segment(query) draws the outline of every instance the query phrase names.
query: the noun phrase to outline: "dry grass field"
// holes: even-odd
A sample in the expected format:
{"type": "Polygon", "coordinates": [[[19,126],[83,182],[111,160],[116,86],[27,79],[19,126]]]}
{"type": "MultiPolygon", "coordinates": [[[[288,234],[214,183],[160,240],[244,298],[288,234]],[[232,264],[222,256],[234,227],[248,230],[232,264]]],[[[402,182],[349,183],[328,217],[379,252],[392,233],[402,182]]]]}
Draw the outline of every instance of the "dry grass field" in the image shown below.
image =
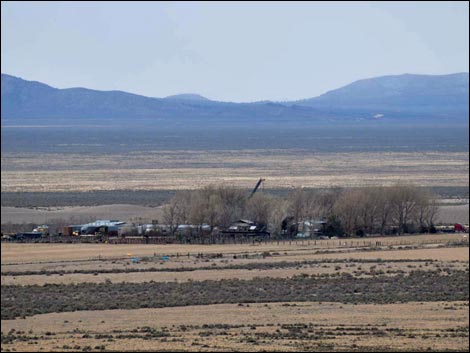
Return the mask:
{"type": "Polygon", "coordinates": [[[451,224],[455,223],[459,223],[468,224],[469,222],[469,203],[462,205],[449,205],[441,206],[438,213],[437,217],[437,221],[443,223],[451,224]]]}
{"type": "MultiPolygon", "coordinates": [[[[180,254],[182,258],[188,253],[193,254],[247,254],[252,253],[257,254],[267,251],[288,253],[282,255],[299,256],[308,256],[319,249],[328,249],[341,251],[374,245],[379,241],[381,246],[392,245],[396,246],[436,244],[444,244],[450,241],[458,241],[462,239],[462,234],[456,233],[452,234],[431,234],[395,237],[385,237],[307,241],[298,240],[261,243],[237,244],[192,245],[178,244],[159,245],[121,244],[38,244],[1,243],[1,261],[2,265],[22,263],[44,263],[62,261],[117,259],[128,258],[130,253],[134,256],[151,256],[156,253],[162,255],[173,255],[180,254]]],[[[378,258],[373,252],[372,257],[378,258]]],[[[447,259],[451,259],[452,255],[449,255],[447,259]]],[[[331,254],[322,254],[323,257],[331,254]]],[[[386,253],[379,252],[381,256],[386,253]]],[[[333,254],[334,257],[342,255],[333,254]]]]}
{"type": "Polygon", "coordinates": [[[64,207],[22,208],[20,207],[1,207],[1,213],[2,223],[35,223],[48,224],[52,220],[63,220],[70,223],[77,222],[86,222],[93,221],[97,219],[117,219],[127,221],[132,219],[140,218],[149,222],[153,219],[162,219],[162,211],[161,207],[149,207],[136,205],[120,204],[114,204],[112,205],[88,206],[64,207]]]}
{"type": "Polygon", "coordinates": [[[208,184],[225,183],[249,189],[261,175],[267,179],[265,186],[271,188],[389,185],[401,180],[423,186],[468,186],[469,158],[468,152],[355,152],[335,153],[315,152],[298,149],[255,149],[257,150],[195,151],[178,150],[174,151],[154,151],[107,155],[75,154],[2,153],[1,192],[66,191],[114,190],[126,189],[131,190],[162,190],[195,189],[208,184]]]}
{"type": "Polygon", "coordinates": [[[445,234],[397,237],[335,240],[200,246],[178,245],[45,244],[2,244],[1,268],[2,274],[2,351],[173,351],[412,351],[437,350],[464,351],[469,349],[468,267],[469,263],[468,241],[460,234],[445,234]],[[139,264],[130,262],[132,256],[141,257],[139,264]],[[169,255],[169,261],[162,261],[162,255],[169,255]]]}
{"type": "Polygon", "coordinates": [[[254,304],[246,305],[223,304],[169,308],[81,312],[39,315],[22,320],[2,321],[2,330],[7,332],[13,330],[24,332],[25,341],[16,341],[12,344],[4,344],[5,350],[13,346],[19,351],[68,351],[79,350],[116,351],[250,351],[410,351],[431,349],[437,351],[448,350],[463,351],[468,350],[468,302],[439,302],[378,305],[368,304],[355,305],[334,303],[285,303],[254,304]]]}

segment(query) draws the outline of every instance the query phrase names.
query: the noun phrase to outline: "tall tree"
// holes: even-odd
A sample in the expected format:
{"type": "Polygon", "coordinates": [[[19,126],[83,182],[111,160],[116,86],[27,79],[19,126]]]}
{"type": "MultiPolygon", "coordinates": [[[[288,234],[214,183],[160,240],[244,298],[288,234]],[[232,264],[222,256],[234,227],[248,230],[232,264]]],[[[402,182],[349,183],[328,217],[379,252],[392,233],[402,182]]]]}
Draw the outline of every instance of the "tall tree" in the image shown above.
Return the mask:
{"type": "Polygon", "coordinates": [[[391,187],[391,192],[390,199],[392,210],[392,215],[394,220],[398,227],[398,233],[402,234],[409,231],[409,227],[416,213],[419,197],[419,192],[417,187],[410,185],[404,185],[398,184],[391,187]]]}
{"type": "Polygon", "coordinates": [[[174,197],[163,207],[163,219],[165,223],[169,226],[171,235],[174,236],[179,226],[188,222],[190,210],[190,203],[191,195],[186,191],[181,191],[176,193],[174,197]]]}

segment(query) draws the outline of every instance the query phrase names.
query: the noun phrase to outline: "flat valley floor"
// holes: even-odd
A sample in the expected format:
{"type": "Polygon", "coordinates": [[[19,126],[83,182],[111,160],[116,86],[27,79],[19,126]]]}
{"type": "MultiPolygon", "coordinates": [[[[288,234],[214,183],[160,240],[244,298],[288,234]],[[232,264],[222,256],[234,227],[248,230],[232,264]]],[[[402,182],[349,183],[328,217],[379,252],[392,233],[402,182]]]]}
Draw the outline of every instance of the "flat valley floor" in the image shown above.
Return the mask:
{"type": "Polygon", "coordinates": [[[2,126],[1,192],[71,192],[113,190],[167,190],[196,189],[211,183],[223,183],[251,189],[260,177],[266,178],[265,187],[272,189],[299,187],[343,187],[393,184],[399,181],[424,186],[468,187],[469,159],[468,125],[456,126],[383,126],[379,123],[375,126],[337,126],[323,127],[305,120],[292,120],[250,124],[240,122],[232,126],[227,123],[215,123],[209,128],[201,128],[196,121],[185,125],[163,126],[157,123],[139,126],[138,121],[134,126],[107,125],[99,126],[2,126]]]}
{"type": "Polygon", "coordinates": [[[1,244],[2,298],[2,351],[73,351],[80,350],[103,351],[410,351],[469,351],[469,257],[468,238],[461,234],[444,234],[361,239],[293,241],[204,246],[174,245],[50,244],[1,244]],[[130,257],[140,257],[140,263],[133,263],[130,257]]]}
{"type": "Polygon", "coordinates": [[[166,190],[197,189],[209,184],[235,185],[242,188],[251,188],[261,176],[266,178],[265,187],[277,189],[299,187],[311,187],[320,188],[340,186],[345,187],[380,185],[391,185],[401,181],[422,186],[441,186],[468,187],[469,159],[469,152],[340,152],[326,153],[295,149],[288,150],[236,150],[216,151],[203,150],[195,151],[154,151],[113,154],[2,153],[1,188],[2,192],[77,192],[111,190],[166,190]]]}

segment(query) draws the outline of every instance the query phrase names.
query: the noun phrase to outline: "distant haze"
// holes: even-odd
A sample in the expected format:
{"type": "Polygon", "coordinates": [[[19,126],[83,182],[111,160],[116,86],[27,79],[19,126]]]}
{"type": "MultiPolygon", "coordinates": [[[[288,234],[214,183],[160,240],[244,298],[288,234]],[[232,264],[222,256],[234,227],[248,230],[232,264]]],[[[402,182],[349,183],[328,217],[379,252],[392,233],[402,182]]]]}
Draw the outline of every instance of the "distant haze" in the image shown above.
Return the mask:
{"type": "Polygon", "coordinates": [[[151,97],[164,97],[182,94],[193,94],[182,98],[202,99],[197,94],[212,100],[246,102],[263,100],[292,101],[316,96],[363,78],[409,73],[420,74],[445,74],[469,71],[469,2],[353,2],[258,3],[168,2],[6,2],[1,3],[1,71],[15,76],[47,83],[57,88],[88,87],[100,90],[121,90],[151,97]]]}
{"type": "Polygon", "coordinates": [[[38,123],[48,118],[50,124],[72,123],[96,121],[103,119],[108,123],[115,121],[126,122],[133,124],[142,119],[154,124],[162,125],[193,122],[201,126],[212,127],[214,123],[230,122],[244,125],[268,121],[289,124],[298,119],[301,124],[310,123],[332,124],[380,122],[385,123],[428,124],[433,123],[456,124],[468,124],[469,106],[469,73],[461,73],[446,75],[410,75],[386,76],[356,81],[346,86],[328,92],[320,96],[298,101],[275,103],[269,101],[253,103],[216,102],[196,94],[182,94],[161,98],[152,98],[121,91],[100,91],[84,88],[58,89],[36,81],[28,81],[2,73],[1,78],[1,112],[2,124],[19,124],[24,118],[29,126],[32,121],[38,123]]]}

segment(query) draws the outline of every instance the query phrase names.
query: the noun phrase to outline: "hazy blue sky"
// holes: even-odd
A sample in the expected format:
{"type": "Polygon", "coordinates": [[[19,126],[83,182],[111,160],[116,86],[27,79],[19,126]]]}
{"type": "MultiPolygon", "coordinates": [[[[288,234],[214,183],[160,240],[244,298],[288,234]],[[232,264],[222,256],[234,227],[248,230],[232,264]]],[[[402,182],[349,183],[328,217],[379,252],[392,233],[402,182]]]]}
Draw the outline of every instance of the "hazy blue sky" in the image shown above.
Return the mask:
{"type": "Polygon", "coordinates": [[[365,2],[264,3],[130,2],[6,2],[1,4],[1,71],[30,80],[38,80],[60,88],[79,86],[103,90],[118,89],[155,97],[190,92],[199,93],[211,99],[233,101],[282,100],[312,97],[362,78],[403,73],[442,74],[469,71],[469,8],[467,2],[397,2],[393,3],[365,2]]]}

